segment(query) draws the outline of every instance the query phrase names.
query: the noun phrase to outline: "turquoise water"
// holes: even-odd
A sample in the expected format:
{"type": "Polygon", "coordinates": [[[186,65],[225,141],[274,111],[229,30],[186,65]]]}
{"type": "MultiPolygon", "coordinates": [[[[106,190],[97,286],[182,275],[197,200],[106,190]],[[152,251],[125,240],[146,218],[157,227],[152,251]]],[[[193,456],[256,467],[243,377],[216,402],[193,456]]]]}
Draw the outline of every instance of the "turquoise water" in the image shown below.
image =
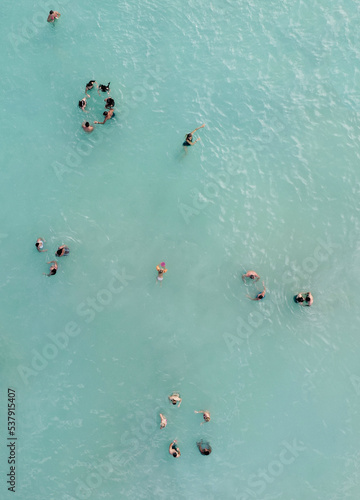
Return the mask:
{"type": "MultiPolygon", "coordinates": [[[[186,2],[178,5],[161,2],[60,2],[56,5],[22,1],[3,5],[1,24],[2,65],[1,182],[2,215],[1,240],[1,498],[12,498],[5,477],[8,472],[7,387],[16,389],[16,498],[27,500],[114,499],[254,499],[315,500],[359,499],[360,492],[358,437],[360,428],[359,310],[355,293],[359,284],[359,183],[358,179],[360,98],[358,93],[360,8],[354,1],[333,1],[186,2]],[[116,104],[116,117],[87,136],[80,127],[85,115],[76,107],[88,79],[110,84],[116,104]],[[240,274],[254,268],[265,282],[268,294],[262,303],[247,300],[262,284],[244,286],[240,274]],[[59,244],[68,244],[71,256],[59,260],[58,274],[50,279],[42,275],[59,244]],[[205,122],[199,142],[185,154],[181,146],[185,134],[205,122]],[[310,289],[314,296],[313,308],[297,308],[292,295],[310,289]],[[214,452],[203,458],[195,446],[199,439],[209,440],[214,452]],[[164,260],[168,269],[162,285],[156,284],[156,265],[164,260]],[[168,454],[168,445],[177,438],[182,456],[176,461],[168,454]],[[178,390],[183,399],[180,409],[169,404],[166,396],[178,390]],[[50,7],[61,12],[61,19],[51,26],[45,21],[50,7]],[[38,254],[33,246],[38,236],[45,237],[48,253],[38,254]],[[210,409],[212,420],[203,426],[195,410],[210,409]],[[168,418],[168,426],[160,432],[160,411],[168,418]]],[[[100,120],[103,101],[93,89],[85,118],[100,120]]]]}

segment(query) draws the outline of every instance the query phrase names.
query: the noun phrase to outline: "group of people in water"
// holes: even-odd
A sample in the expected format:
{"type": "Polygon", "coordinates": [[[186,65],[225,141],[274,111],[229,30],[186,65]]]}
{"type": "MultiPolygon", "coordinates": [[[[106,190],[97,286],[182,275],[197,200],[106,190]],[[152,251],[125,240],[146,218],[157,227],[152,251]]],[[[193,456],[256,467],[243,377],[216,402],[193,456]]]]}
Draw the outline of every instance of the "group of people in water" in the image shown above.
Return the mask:
{"type": "MultiPolygon", "coordinates": [[[[110,82],[106,85],[100,84],[99,86],[95,80],[90,80],[86,85],[85,90],[85,95],[87,96],[81,99],[78,104],[79,108],[84,112],[89,112],[86,111],[87,101],[86,97],[90,98],[88,91],[92,89],[95,83],[97,87],[98,94],[100,95],[100,91],[110,93],[110,82]]],[[[108,110],[103,112],[104,119],[102,122],[98,121],[94,121],[94,124],[99,124],[103,125],[110,119],[115,116],[114,110],[115,102],[113,98],[109,96],[105,100],[105,109],[108,110]]],[[[192,131],[185,136],[185,140],[183,144],[185,150],[187,153],[187,147],[195,145],[196,142],[201,141],[199,136],[195,141],[193,138],[193,134],[201,128],[205,127],[205,123],[192,131]]],[[[47,22],[53,23],[62,15],[57,11],[50,10],[47,20],[47,22]]],[[[89,121],[85,121],[82,123],[82,127],[85,132],[90,133],[94,131],[94,127],[89,121]]]]}
{"type": "MultiPolygon", "coordinates": [[[[88,91],[94,88],[94,85],[96,85],[98,94],[100,96],[100,92],[106,93],[109,95],[104,99],[106,111],[103,112],[104,119],[102,122],[98,121],[94,121],[94,124],[99,124],[103,125],[110,119],[115,116],[114,108],[115,102],[113,98],[109,96],[110,90],[110,81],[107,85],[101,84],[99,86],[95,80],[91,80],[86,84],[85,91],[85,95],[90,98],[88,91]]],[[[94,127],[89,121],[85,121],[82,123],[82,127],[85,132],[90,133],[94,131],[94,127]]],[[[79,108],[84,112],[89,112],[86,110],[87,102],[87,98],[83,97],[78,104],[79,108]]]]}
{"type": "MultiPolygon", "coordinates": [[[[311,306],[313,303],[313,297],[311,292],[301,292],[294,296],[294,301],[299,304],[303,306],[311,306]]],[[[252,280],[255,284],[261,277],[254,271],[249,270],[244,275],[243,273],[242,278],[245,284],[247,279],[252,280]]],[[[248,295],[246,296],[250,299],[256,301],[264,299],[266,291],[266,288],[263,280],[263,291],[258,293],[254,299],[248,295]]]]}
{"type": "MultiPolygon", "coordinates": [[[[294,298],[295,302],[303,306],[311,306],[313,303],[313,297],[311,292],[299,292],[294,298]]],[[[255,283],[260,280],[260,276],[254,271],[251,270],[242,275],[242,279],[245,284],[247,280],[253,281],[255,283]]],[[[164,275],[167,271],[165,266],[165,262],[161,262],[160,264],[155,267],[158,273],[156,280],[162,284],[163,279],[164,275]]],[[[257,294],[255,298],[254,298],[249,295],[246,296],[251,300],[258,301],[265,299],[266,289],[264,282],[262,280],[263,290],[257,294]]]]}
{"type": "MultiPolygon", "coordinates": [[[[55,256],[58,257],[67,256],[70,252],[69,248],[65,245],[60,245],[55,253],[55,256]]],[[[51,264],[50,268],[49,273],[42,273],[47,276],[51,276],[56,274],[58,268],[58,264],[56,260],[52,260],[52,261],[47,262],[47,264],[51,264]]],[[[35,244],[36,249],[40,252],[47,252],[48,250],[43,248],[46,241],[44,238],[38,238],[35,244]]]]}
{"type": "MultiPolygon", "coordinates": [[[[212,451],[210,444],[202,440],[196,443],[199,450],[202,455],[210,455],[212,451]]],[[[169,454],[176,458],[180,457],[181,453],[178,445],[177,440],[173,440],[169,446],[169,454]]],[[[182,400],[179,393],[173,392],[168,398],[170,402],[174,405],[180,407],[182,400]]],[[[202,410],[198,411],[195,411],[195,413],[202,413],[203,415],[204,422],[201,423],[201,425],[206,422],[209,422],[211,418],[209,410],[202,410]]],[[[164,415],[160,413],[160,418],[161,420],[160,425],[160,429],[165,428],[167,424],[167,420],[164,415]]]]}

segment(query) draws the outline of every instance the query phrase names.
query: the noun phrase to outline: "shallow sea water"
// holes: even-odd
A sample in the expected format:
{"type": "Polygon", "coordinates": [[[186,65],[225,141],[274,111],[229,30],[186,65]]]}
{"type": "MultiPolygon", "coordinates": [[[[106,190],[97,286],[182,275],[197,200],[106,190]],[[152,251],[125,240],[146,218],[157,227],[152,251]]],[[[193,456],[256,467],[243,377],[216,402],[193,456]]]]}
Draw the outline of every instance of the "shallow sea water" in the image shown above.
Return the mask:
{"type": "MultiPolygon", "coordinates": [[[[128,499],[210,499],[357,500],[360,494],[359,413],[360,409],[359,316],[356,293],[359,283],[359,55],[359,4],[349,1],[187,1],[182,4],[158,2],[60,2],[56,5],[22,0],[3,3],[1,26],[2,65],[1,175],[1,387],[1,498],[12,498],[4,478],[9,471],[6,422],[7,387],[16,389],[16,498],[23,500],[128,499]],[[85,115],[76,106],[89,79],[111,84],[117,116],[87,136],[80,127],[85,115]],[[262,303],[250,301],[245,294],[255,296],[262,283],[243,285],[241,274],[254,268],[265,282],[268,294],[262,303]],[[58,275],[48,278],[42,275],[59,244],[70,246],[70,257],[59,259],[58,275]],[[185,154],[181,146],[185,133],[204,123],[199,142],[185,154]],[[312,308],[297,308],[293,295],[311,289],[315,300],[312,308]],[[208,458],[200,455],[195,445],[199,439],[209,440],[214,451],[208,458]],[[168,269],[162,285],[156,284],[156,265],[164,260],[168,269]],[[167,453],[171,440],[178,439],[182,455],[177,461],[167,453]],[[175,390],[184,398],[180,408],[171,407],[166,397],[175,390]],[[38,236],[45,237],[48,253],[38,254],[33,246],[38,236]],[[53,26],[45,22],[50,7],[63,14],[53,26]],[[202,426],[200,409],[210,409],[212,421],[202,426]],[[160,411],[169,419],[166,429],[159,431],[160,411]]],[[[85,119],[100,120],[104,100],[93,89],[85,119]]]]}

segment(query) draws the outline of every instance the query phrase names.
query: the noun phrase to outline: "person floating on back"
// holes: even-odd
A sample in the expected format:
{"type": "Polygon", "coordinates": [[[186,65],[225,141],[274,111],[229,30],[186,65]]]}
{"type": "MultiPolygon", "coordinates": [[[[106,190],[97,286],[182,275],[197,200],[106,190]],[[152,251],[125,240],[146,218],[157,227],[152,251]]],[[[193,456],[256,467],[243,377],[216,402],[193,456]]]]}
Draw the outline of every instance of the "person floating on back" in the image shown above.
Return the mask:
{"type": "Polygon", "coordinates": [[[300,305],[303,306],[308,306],[310,307],[313,303],[313,297],[311,293],[312,292],[301,292],[294,296],[294,301],[300,305]]]}
{"type": "Polygon", "coordinates": [[[44,247],[45,239],[41,238],[38,238],[35,244],[36,248],[37,248],[38,252],[46,252],[47,250],[48,249],[43,249],[44,247]]]}
{"type": "Polygon", "coordinates": [[[56,11],[50,10],[47,20],[47,22],[51,22],[52,23],[62,15],[60,13],[56,11]]]}
{"type": "Polygon", "coordinates": [[[209,443],[206,443],[205,445],[202,440],[201,441],[197,443],[197,445],[201,454],[204,455],[210,455],[212,451],[212,449],[209,443]],[[202,445],[204,444],[204,446],[202,445]]]}
{"type": "Polygon", "coordinates": [[[103,122],[95,121],[94,120],[94,124],[103,124],[108,120],[112,118],[115,114],[113,109],[111,109],[108,111],[103,112],[103,114],[105,117],[104,121],[103,122]]]}
{"type": "Polygon", "coordinates": [[[90,96],[87,92],[93,88],[94,84],[98,85],[96,84],[98,83],[94,80],[89,81],[86,85],[85,92],[86,96],[90,98],[90,96]]]}
{"type": "Polygon", "coordinates": [[[246,278],[248,278],[252,280],[254,280],[254,282],[257,282],[260,278],[260,276],[254,271],[247,271],[245,275],[244,273],[242,276],[242,278],[245,284],[246,280],[246,278]]]}
{"type": "Polygon", "coordinates": [[[88,133],[89,133],[93,132],[94,128],[95,127],[89,124],[91,123],[87,122],[83,122],[82,125],[83,130],[88,133]]]}
{"type": "Polygon", "coordinates": [[[179,394],[180,393],[172,393],[168,398],[173,405],[177,405],[178,403],[178,407],[180,407],[182,400],[179,394]]]}
{"type": "Polygon", "coordinates": [[[161,429],[165,428],[167,424],[167,420],[164,416],[164,415],[160,413],[161,422],[160,425],[160,429],[161,429]]]}
{"type": "Polygon", "coordinates": [[[47,262],[49,264],[53,264],[50,266],[50,270],[49,274],[45,273],[42,274],[45,274],[47,276],[55,275],[57,271],[58,267],[58,265],[56,261],[55,260],[47,262]]]}
{"type": "Polygon", "coordinates": [[[254,301],[258,301],[264,299],[266,291],[266,288],[263,281],[262,283],[264,288],[263,291],[257,294],[256,298],[253,298],[248,295],[246,296],[249,298],[254,301]]]}
{"type": "Polygon", "coordinates": [[[98,85],[98,93],[100,96],[100,92],[99,91],[103,92],[107,92],[109,95],[110,89],[110,81],[107,85],[103,85],[103,84],[98,85]]]}
{"type": "Polygon", "coordinates": [[[58,247],[57,252],[56,250],[55,256],[60,257],[69,255],[70,251],[68,247],[65,245],[61,245],[63,246],[58,247]]]}
{"type": "Polygon", "coordinates": [[[200,138],[197,138],[194,142],[193,139],[193,134],[198,130],[201,128],[205,127],[205,124],[204,124],[199,127],[195,129],[191,132],[186,135],[185,137],[185,141],[183,142],[183,146],[185,147],[189,146],[193,146],[196,142],[200,140],[200,138]]]}
{"type": "MultiPolygon", "coordinates": [[[[205,422],[209,422],[211,418],[210,416],[210,412],[207,410],[203,411],[195,411],[195,413],[203,413],[203,417],[205,422]]],[[[204,422],[201,423],[201,424],[202,425],[204,422]]]]}

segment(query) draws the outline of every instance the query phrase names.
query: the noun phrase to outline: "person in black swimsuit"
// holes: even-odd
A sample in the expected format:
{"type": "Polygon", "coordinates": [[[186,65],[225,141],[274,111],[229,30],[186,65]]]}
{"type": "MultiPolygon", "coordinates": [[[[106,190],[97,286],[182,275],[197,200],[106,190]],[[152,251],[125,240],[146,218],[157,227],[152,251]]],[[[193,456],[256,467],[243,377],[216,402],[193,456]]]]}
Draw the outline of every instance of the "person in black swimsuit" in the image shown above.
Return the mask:
{"type": "Polygon", "coordinates": [[[85,112],[88,112],[86,111],[85,110],[87,103],[86,98],[83,98],[83,99],[79,101],[78,105],[81,110],[85,112]]]}
{"type": "Polygon", "coordinates": [[[90,98],[90,95],[86,92],[88,92],[88,90],[92,89],[95,83],[97,86],[97,82],[94,80],[92,80],[90,81],[86,84],[85,93],[87,96],[88,97],[90,98]]]}
{"type": "Polygon", "coordinates": [[[57,262],[53,260],[53,261],[46,262],[49,264],[54,264],[52,265],[51,265],[49,274],[43,273],[44,274],[47,276],[55,275],[57,271],[58,267],[58,266],[57,262]]]}
{"type": "Polygon", "coordinates": [[[109,95],[110,87],[110,82],[106,85],[100,84],[98,87],[98,92],[99,96],[100,94],[99,90],[103,92],[107,92],[109,95]]]}
{"type": "Polygon", "coordinates": [[[57,252],[56,250],[55,256],[60,257],[68,255],[70,252],[69,248],[65,245],[61,245],[63,246],[58,247],[57,252]]]}
{"type": "Polygon", "coordinates": [[[111,97],[109,97],[105,99],[104,98],[105,104],[106,102],[105,107],[107,109],[111,109],[115,106],[115,102],[113,98],[111,97]]]}
{"type": "Polygon", "coordinates": [[[201,439],[201,441],[197,443],[197,445],[201,454],[204,455],[210,455],[212,451],[212,449],[209,443],[206,443],[203,447],[203,442],[201,439]]]}
{"type": "Polygon", "coordinates": [[[194,145],[196,142],[200,140],[200,138],[199,138],[194,141],[192,140],[193,138],[193,134],[198,130],[201,128],[205,127],[205,124],[204,124],[199,127],[195,129],[191,132],[187,134],[184,142],[183,141],[183,146],[185,147],[194,145]]]}

